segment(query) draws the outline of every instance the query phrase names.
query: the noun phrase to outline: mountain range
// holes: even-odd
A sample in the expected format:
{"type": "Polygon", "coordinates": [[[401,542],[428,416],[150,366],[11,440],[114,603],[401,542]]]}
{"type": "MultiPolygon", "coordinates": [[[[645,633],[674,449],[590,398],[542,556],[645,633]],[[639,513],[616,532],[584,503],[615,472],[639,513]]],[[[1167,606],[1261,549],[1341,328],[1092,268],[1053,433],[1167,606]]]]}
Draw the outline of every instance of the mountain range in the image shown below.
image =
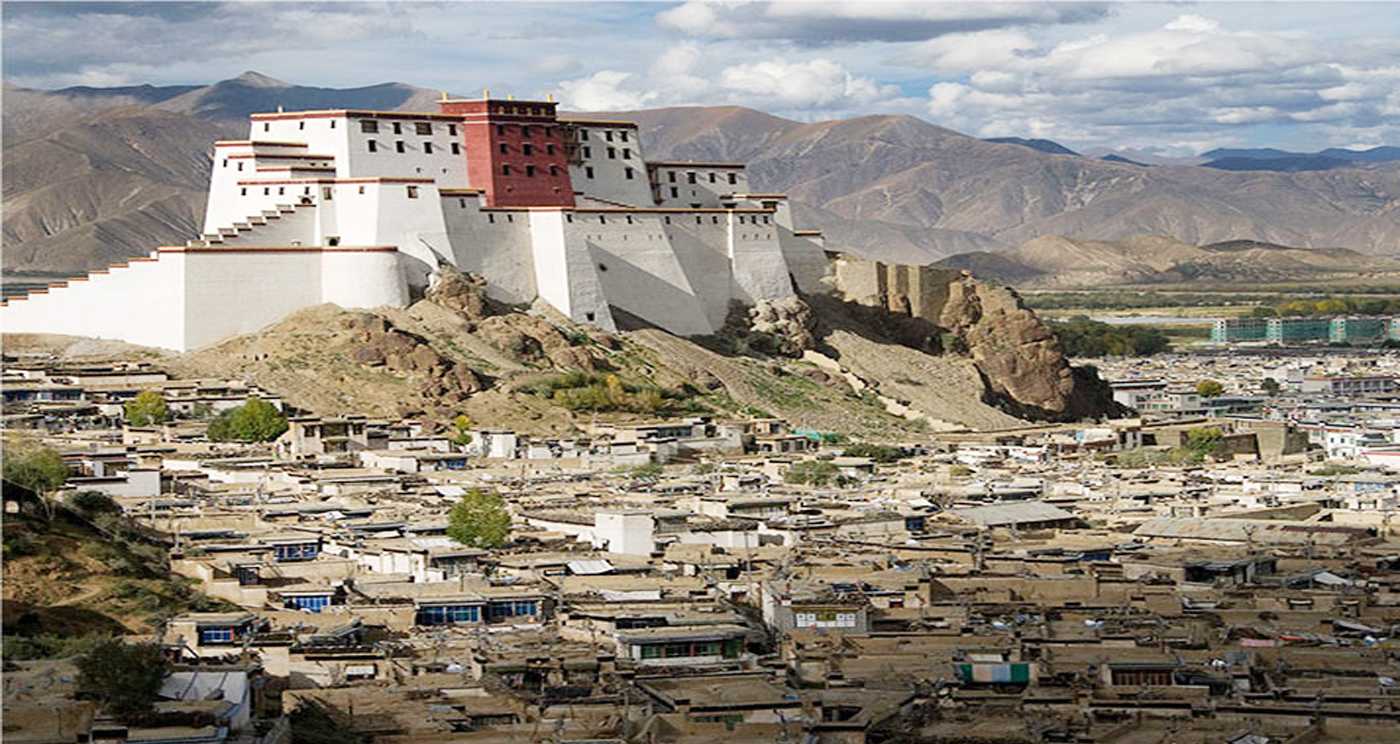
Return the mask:
{"type": "MultiPolygon", "coordinates": [[[[1344,247],[1375,255],[1400,251],[1400,162],[1349,161],[1345,167],[1299,172],[1234,171],[1205,167],[1140,164],[1045,152],[1032,141],[988,142],[910,116],[886,115],[803,123],[740,107],[682,107],[599,114],[638,121],[648,158],[747,161],[753,188],[789,193],[800,223],[824,229],[829,247],[893,261],[927,263],[958,253],[1009,251],[1044,235],[1103,241],[1153,233],[1191,245],[1246,239],[1302,247],[1344,247]]],[[[43,91],[6,86],[3,123],[5,271],[72,274],[192,237],[200,225],[214,139],[247,137],[249,112],[333,107],[433,111],[439,93],[397,82],[342,90],[292,85],[253,72],[208,86],[141,86],[43,91]]]]}
{"type": "Polygon", "coordinates": [[[1349,249],[1301,249],[1253,240],[1233,240],[1197,246],[1160,236],[1137,236],[1115,241],[1073,239],[1057,236],[1045,236],[1028,241],[1012,250],[1000,252],[973,252],[952,256],[938,262],[938,266],[968,270],[983,279],[1028,288],[1077,288],[1131,285],[1165,285],[1181,283],[1262,284],[1277,282],[1321,282],[1335,279],[1372,277],[1400,272],[1400,260],[1363,254],[1349,249]]]}

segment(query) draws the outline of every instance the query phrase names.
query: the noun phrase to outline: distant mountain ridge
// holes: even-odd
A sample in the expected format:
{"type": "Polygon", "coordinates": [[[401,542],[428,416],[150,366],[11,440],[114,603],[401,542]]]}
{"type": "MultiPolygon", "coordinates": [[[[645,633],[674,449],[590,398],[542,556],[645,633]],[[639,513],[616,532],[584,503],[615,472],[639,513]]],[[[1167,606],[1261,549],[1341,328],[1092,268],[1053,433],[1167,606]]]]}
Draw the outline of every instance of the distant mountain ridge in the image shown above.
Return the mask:
{"type": "Polygon", "coordinates": [[[998,138],[987,138],[983,141],[1002,144],[1015,144],[1049,154],[1079,156],[1080,154],[1071,149],[1051,140],[1045,139],[1029,139],[1017,137],[1000,137],[998,138]]]}
{"type": "Polygon", "coordinates": [[[1293,152],[1272,148],[1219,148],[1202,153],[1202,157],[1208,159],[1202,166],[1225,170],[1294,172],[1324,170],[1352,167],[1358,164],[1400,162],[1400,147],[1379,146],[1363,150],[1354,150],[1343,148],[1330,148],[1314,153],[1293,152]]]}
{"type": "Polygon", "coordinates": [[[1329,278],[1369,276],[1380,273],[1400,271],[1400,260],[1371,256],[1347,249],[1303,249],[1248,239],[1223,241],[1196,247],[1164,236],[1136,236],[1116,241],[1079,240],[1058,236],[1043,236],[1001,254],[976,252],[947,257],[936,265],[967,270],[982,278],[1026,288],[1077,288],[1125,285],[1196,283],[1204,281],[1222,283],[1254,283],[1322,280],[1329,278]]]}
{"type": "MultiPolygon", "coordinates": [[[[1400,252],[1400,162],[1361,163],[1319,172],[1238,172],[1178,165],[1142,165],[1047,153],[1026,144],[982,141],[911,116],[880,115],[805,124],[740,107],[716,106],[588,114],[638,121],[648,158],[747,161],[753,188],[788,192],[800,222],[824,229],[830,247],[901,262],[924,263],[971,251],[1007,251],[1042,235],[1069,235],[1091,240],[1116,240],[1144,234],[1168,235],[1192,246],[1241,237],[1294,246],[1345,246],[1377,255],[1400,252]]],[[[138,86],[35,91],[6,85],[3,115],[5,172],[4,267],[7,271],[74,273],[148,251],[156,245],[182,242],[197,232],[202,216],[214,139],[247,137],[249,112],[342,107],[434,111],[438,92],[394,82],[343,90],[293,85],[255,72],[207,86],[138,86]]]]}

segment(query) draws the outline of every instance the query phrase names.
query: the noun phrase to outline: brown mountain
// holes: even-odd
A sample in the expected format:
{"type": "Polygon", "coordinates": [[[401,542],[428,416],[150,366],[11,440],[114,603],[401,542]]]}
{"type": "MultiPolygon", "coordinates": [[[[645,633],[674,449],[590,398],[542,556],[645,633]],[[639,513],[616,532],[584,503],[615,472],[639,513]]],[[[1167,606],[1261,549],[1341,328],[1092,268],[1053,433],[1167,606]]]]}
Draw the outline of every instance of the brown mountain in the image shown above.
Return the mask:
{"type": "MultiPolygon", "coordinates": [[[[831,246],[889,260],[922,263],[969,251],[1004,251],[1043,235],[1065,235],[1109,241],[1142,234],[1166,235],[1192,245],[1245,238],[1301,247],[1344,246],[1375,255],[1400,252],[1400,163],[1376,164],[1307,173],[1233,172],[1189,166],[1140,167],[978,140],[908,116],[871,116],[835,121],[801,123],[738,107],[683,107],[618,113],[640,122],[650,158],[747,161],[755,188],[789,192],[800,220],[825,229],[831,246]]],[[[397,83],[340,90],[289,85],[257,73],[207,86],[77,88],[45,92],[6,87],[4,111],[5,270],[72,272],[147,251],[156,244],[184,241],[198,230],[213,139],[246,134],[246,115],[252,111],[336,107],[432,110],[437,93],[397,83]]]]}
{"type": "Polygon", "coordinates": [[[1164,236],[1137,236],[1115,241],[1073,239],[1060,236],[1044,236],[1026,242],[1014,249],[997,253],[973,252],[952,256],[937,262],[938,266],[968,270],[982,278],[1029,288],[1114,286],[1119,285],[1168,284],[1183,282],[1254,283],[1310,281],[1360,277],[1400,271],[1400,260],[1363,254],[1349,249],[1304,249],[1253,240],[1231,240],[1198,247],[1164,236]]]}

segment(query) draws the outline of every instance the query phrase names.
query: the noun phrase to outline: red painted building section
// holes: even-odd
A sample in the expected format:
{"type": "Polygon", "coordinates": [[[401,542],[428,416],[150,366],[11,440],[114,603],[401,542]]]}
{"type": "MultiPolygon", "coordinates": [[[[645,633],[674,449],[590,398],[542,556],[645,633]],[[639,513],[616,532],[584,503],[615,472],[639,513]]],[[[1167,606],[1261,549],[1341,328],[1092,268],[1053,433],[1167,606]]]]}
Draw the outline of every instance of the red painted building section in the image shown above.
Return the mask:
{"type": "Polygon", "coordinates": [[[575,205],[566,152],[564,129],[558,122],[555,102],[482,99],[478,100],[444,100],[439,103],[442,113],[462,116],[464,143],[471,186],[484,192],[486,205],[492,207],[554,206],[571,207],[575,205]]]}

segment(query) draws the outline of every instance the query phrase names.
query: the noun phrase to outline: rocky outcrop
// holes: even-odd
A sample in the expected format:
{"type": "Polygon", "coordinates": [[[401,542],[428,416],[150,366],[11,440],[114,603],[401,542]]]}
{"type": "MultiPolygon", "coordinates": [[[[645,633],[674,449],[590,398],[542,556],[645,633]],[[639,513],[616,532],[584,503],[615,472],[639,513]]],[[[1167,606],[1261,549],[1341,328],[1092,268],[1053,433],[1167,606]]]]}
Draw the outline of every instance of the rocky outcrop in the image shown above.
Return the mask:
{"type": "Polygon", "coordinates": [[[464,274],[449,265],[444,265],[433,271],[425,298],[447,309],[454,311],[470,321],[479,321],[497,313],[493,303],[487,296],[487,281],[482,277],[472,274],[464,274]]]}
{"type": "MultiPolygon", "coordinates": [[[[844,255],[836,261],[833,284],[836,295],[855,305],[885,310],[874,324],[877,332],[906,346],[968,356],[973,361],[985,384],[985,400],[1022,419],[1059,421],[1125,415],[1129,411],[1113,401],[1107,385],[1091,368],[1073,369],[1053,331],[1008,288],[980,282],[966,272],[937,267],[890,265],[844,255]]],[[[870,321],[871,309],[859,315],[870,321]]]]}
{"type": "Polygon", "coordinates": [[[482,338],[520,362],[534,364],[545,363],[558,368],[594,371],[600,367],[600,360],[585,346],[575,344],[575,340],[544,319],[530,315],[514,313],[488,318],[477,324],[476,331],[482,338]]]}
{"type": "Polygon", "coordinates": [[[748,329],[751,334],[761,334],[770,340],[772,353],[795,357],[801,356],[804,351],[815,347],[814,329],[815,318],[810,306],[797,295],[773,300],[762,299],[748,309],[748,329]]]}
{"type": "Polygon", "coordinates": [[[485,383],[468,365],[447,358],[438,353],[426,339],[395,327],[382,316],[366,313],[357,313],[341,319],[341,326],[356,342],[349,355],[352,361],[368,367],[381,367],[395,374],[416,382],[420,392],[425,398],[448,403],[459,402],[487,387],[485,383]]]}

